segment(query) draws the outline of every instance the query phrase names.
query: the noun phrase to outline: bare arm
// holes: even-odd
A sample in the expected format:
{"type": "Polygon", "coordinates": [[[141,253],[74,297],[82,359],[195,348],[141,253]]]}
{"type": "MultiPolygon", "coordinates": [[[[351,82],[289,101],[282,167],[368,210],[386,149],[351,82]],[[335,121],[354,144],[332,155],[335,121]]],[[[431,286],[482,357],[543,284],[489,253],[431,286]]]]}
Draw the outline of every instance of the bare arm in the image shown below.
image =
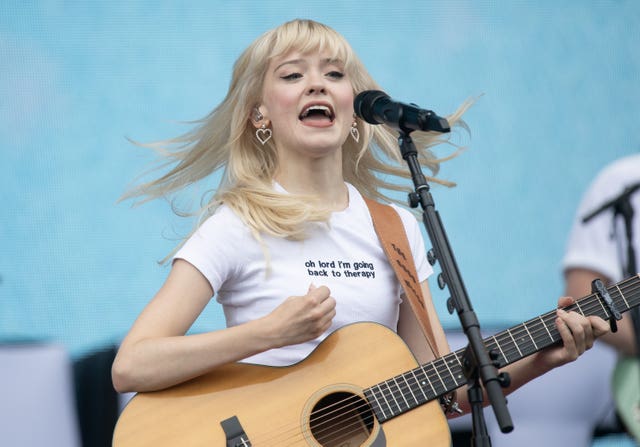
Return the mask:
{"type": "Polygon", "coordinates": [[[205,277],[188,262],[177,259],[165,283],[142,312],[121,344],[112,368],[112,380],[117,391],[148,391],[162,389],[201,375],[220,365],[239,360],[260,352],[290,344],[300,343],[317,337],[328,328],[335,313],[335,302],[326,287],[312,288],[305,295],[289,297],[271,313],[262,318],[234,327],[193,335],[184,335],[210,300],[214,292],[205,277]]]}
{"type": "MultiPolygon", "coordinates": [[[[587,269],[576,268],[565,271],[565,295],[576,297],[582,297],[591,294],[591,282],[595,279],[600,278],[605,284],[609,284],[611,280],[598,272],[587,269]]],[[[629,356],[635,355],[637,351],[635,336],[631,319],[629,313],[626,313],[618,323],[618,331],[615,333],[609,333],[603,336],[602,340],[613,347],[624,355],[629,356]]]]}

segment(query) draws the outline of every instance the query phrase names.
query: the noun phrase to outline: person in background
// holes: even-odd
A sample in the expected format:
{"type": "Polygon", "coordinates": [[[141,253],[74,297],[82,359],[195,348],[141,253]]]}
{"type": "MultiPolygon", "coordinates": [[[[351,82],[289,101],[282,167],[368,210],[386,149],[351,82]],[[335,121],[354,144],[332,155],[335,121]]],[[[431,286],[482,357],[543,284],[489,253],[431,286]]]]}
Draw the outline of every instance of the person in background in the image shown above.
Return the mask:
{"type": "MultiPolygon", "coordinates": [[[[635,154],[617,160],[602,169],[583,195],[571,230],[562,264],[565,282],[565,293],[570,296],[581,297],[591,293],[591,282],[599,277],[605,284],[614,283],[636,273],[628,271],[630,266],[639,266],[640,246],[640,159],[640,154],[635,154]],[[624,213],[628,213],[628,205],[632,211],[629,222],[633,240],[628,240],[624,213]],[[584,222],[584,218],[604,207],[601,212],[584,222]],[[634,255],[635,259],[630,262],[629,253],[634,255]]],[[[633,312],[623,314],[622,320],[617,323],[618,332],[604,335],[602,339],[613,347],[624,356],[637,356],[637,342],[631,316],[633,312]]]]}
{"type": "MultiPolygon", "coordinates": [[[[590,295],[592,281],[599,279],[606,285],[618,282],[637,273],[640,257],[640,153],[614,160],[601,170],[585,192],[578,207],[569,237],[562,264],[565,282],[565,293],[577,297],[590,295]]],[[[622,315],[622,319],[617,322],[617,332],[604,335],[601,340],[615,350],[619,359],[613,370],[610,414],[601,421],[599,428],[605,432],[619,432],[626,431],[640,442],[640,428],[637,403],[635,408],[628,395],[640,399],[640,379],[629,366],[634,364],[629,359],[637,359],[640,315],[637,307],[622,315]]]]}
{"type": "MultiPolygon", "coordinates": [[[[111,371],[115,390],[144,392],[167,388],[205,374],[224,364],[241,361],[273,366],[291,365],[304,359],[331,333],[354,322],[369,321],[383,325],[400,336],[422,364],[449,350],[444,332],[433,305],[427,281],[433,270],[427,260],[419,223],[408,210],[393,204],[407,235],[436,346],[429,348],[373,227],[364,199],[393,203],[382,191],[397,188],[398,182],[410,178],[397,147],[397,132],[386,126],[371,126],[354,115],[354,98],[360,91],[380,89],[344,38],[332,28],[311,20],[293,20],[263,34],[244,51],[235,64],[227,97],[189,133],[159,145],[171,168],[155,180],[138,186],[127,197],[156,198],[170,196],[194,184],[204,184],[214,172],[223,175],[212,196],[207,196],[198,227],[171,255],[171,268],[165,283],[145,307],[122,342],[111,371]],[[185,334],[214,297],[222,307],[228,327],[199,334],[185,334]],[[335,269],[341,265],[368,275],[333,275],[335,269]]],[[[608,332],[608,324],[601,319],[559,309],[555,323],[562,342],[507,366],[512,381],[505,394],[554,368],[574,360],[592,346],[596,338],[608,332]]],[[[412,134],[422,165],[437,174],[438,161],[431,149],[444,141],[439,134],[417,131],[412,134]]],[[[462,412],[470,411],[466,392],[460,392],[457,403],[462,412]]],[[[465,105],[448,118],[452,126],[459,125],[465,105]]],[[[572,298],[562,297],[557,304],[563,308],[573,303],[572,298]]]]}

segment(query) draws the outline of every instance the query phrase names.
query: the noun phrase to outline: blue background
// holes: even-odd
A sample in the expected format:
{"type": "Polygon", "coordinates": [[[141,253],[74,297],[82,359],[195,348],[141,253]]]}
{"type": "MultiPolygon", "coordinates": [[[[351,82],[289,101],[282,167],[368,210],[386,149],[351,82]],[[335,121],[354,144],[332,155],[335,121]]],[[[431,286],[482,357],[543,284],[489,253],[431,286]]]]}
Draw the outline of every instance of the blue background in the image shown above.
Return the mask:
{"type": "MultiPolygon", "coordinates": [[[[448,114],[469,97],[480,97],[465,116],[472,134],[453,137],[469,149],[443,166],[440,176],[459,183],[455,189],[434,186],[433,193],[476,312],[484,328],[513,325],[553,308],[563,289],[560,264],[571,221],[582,192],[604,163],[639,150],[638,119],[640,108],[640,2],[634,1],[461,1],[434,2],[418,0],[313,3],[229,1],[3,1],[0,5],[0,268],[0,340],[45,339],[64,343],[75,356],[119,340],[165,278],[169,268],[158,264],[191,224],[173,216],[168,203],[158,201],[134,208],[116,201],[136,177],[151,166],[151,152],[131,145],[126,138],[146,141],[172,137],[189,128],[180,122],[202,118],[224,97],[235,57],[259,34],[289,19],[304,17],[326,22],[345,35],[383,88],[394,98],[448,114]]],[[[213,330],[224,325],[221,309],[212,302],[192,330],[213,330]]],[[[459,328],[457,317],[446,314],[446,294],[433,285],[435,300],[447,328],[459,328]]]]}

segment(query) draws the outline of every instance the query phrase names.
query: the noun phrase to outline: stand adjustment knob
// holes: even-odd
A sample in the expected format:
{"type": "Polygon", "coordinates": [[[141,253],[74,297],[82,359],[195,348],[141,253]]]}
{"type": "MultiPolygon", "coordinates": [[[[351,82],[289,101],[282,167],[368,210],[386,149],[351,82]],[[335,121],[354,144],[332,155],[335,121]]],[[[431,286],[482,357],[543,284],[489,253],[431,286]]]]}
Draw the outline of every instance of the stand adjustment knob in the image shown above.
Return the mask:
{"type": "Polygon", "coordinates": [[[502,372],[497,375],[498,381],[500,383],[501,387],[506,388],[511,385],[511,379],[508,373],[504,372],[502,372]]]}
{"type": "Polygon", "coordinates": [[[440,273],[439,275],[438,273],[437,280],[438,286],[441,290],[445,288],[446,286],[446,282],[442,273],[440,273]]]}
{"type": "Polygon", "coordinates": [[[415,192],[410,192],[408,195],[408,203],[411,208],[417,208],[417,207],[420,203],[420,199],[419,195],[415,192]]]}
{"type": "Polygon", "coordinates": [[[434,266],[437,260],[437,257],[433,248],[427,251],[427,259],[430,265],[433,266],[434,266]]]}
{"type": "Polygon", "coordinates": [[[448,314],[453,314],[455,307],[453,300],[451,297],[449,297],[446,302],[448,312],[450,313],[448,314]]]}

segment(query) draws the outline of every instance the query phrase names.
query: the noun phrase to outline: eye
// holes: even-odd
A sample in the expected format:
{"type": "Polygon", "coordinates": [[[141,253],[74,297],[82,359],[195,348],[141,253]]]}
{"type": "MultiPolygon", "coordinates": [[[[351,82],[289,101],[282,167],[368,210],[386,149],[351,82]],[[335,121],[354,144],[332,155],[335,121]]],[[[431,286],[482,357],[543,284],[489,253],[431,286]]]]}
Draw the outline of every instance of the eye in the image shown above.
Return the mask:
{"type": "Polygon", "coordinates": [[[331,70],[328,74],[327,72],[327,76],[334,79],[341,79],[345,77],[344,73],[336,70],[332,71],[331,70]]]}
{"type": "Polygon", "coordinates": [[[289,81],[299,79],[302,77],[302,74],[298,73],[292,73],[290,74],[281,76],[281,79],[287,80],[289,81]]]}

